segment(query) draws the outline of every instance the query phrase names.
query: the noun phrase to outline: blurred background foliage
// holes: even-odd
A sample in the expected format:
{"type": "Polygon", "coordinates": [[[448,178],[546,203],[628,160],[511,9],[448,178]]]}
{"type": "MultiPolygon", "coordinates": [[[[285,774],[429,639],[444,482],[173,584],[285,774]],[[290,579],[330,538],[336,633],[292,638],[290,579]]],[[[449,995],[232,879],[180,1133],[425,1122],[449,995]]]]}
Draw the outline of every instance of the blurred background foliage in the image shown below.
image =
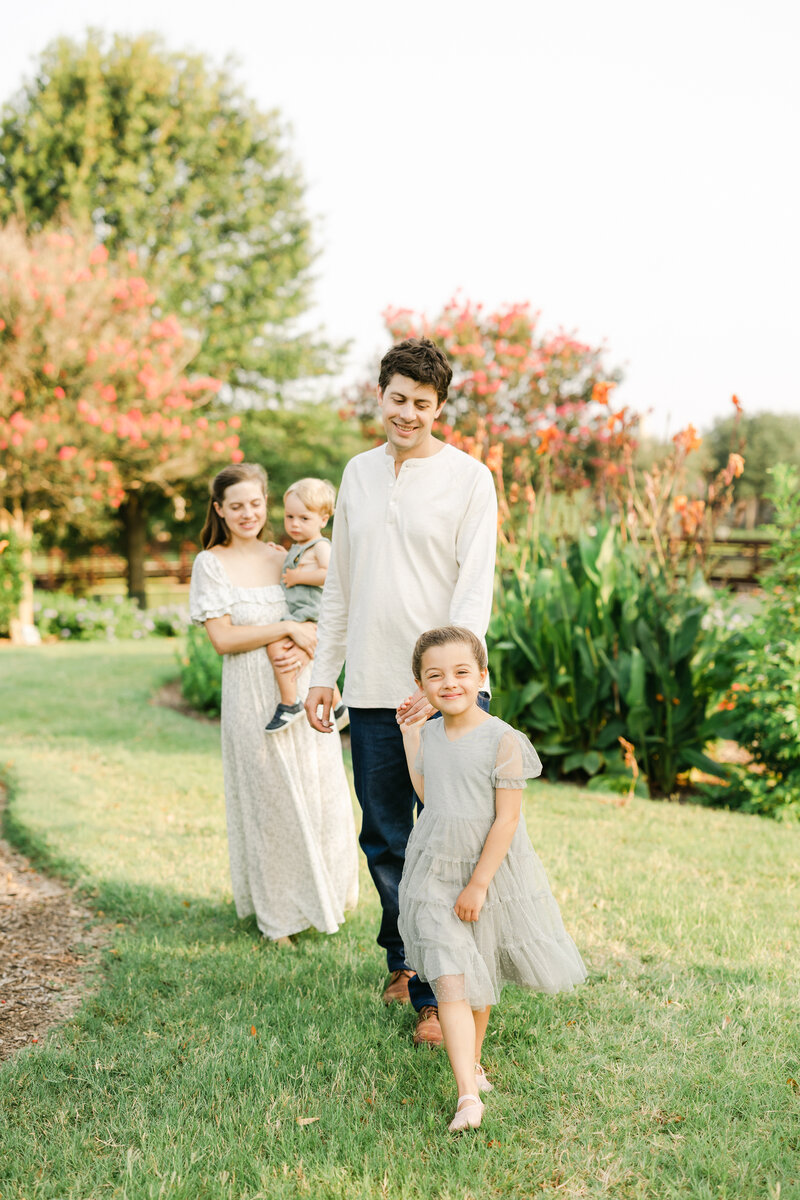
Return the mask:
{"type": "MultiPolygon", "coordinates": [[[[74,593],[36,596],[36,624],[46,637],[79,639],[181,635],[177,661],[186,698],[201,711],[218,712],[221,665],[202,630],[186,629],[185,582],[174,589],[180,604],[144,609],[144,562],[148,550],[167,558],[195,551],[207,505],[209,474],[232,460],[260,461],[268,471],[270,536],[282,541],[282,494],[293,480],[311,474],[338,484],[348,459],[382,439],[375,408],[375,368],[343,398],[325,393],[324,376],[338,369],[343,349],[308,327],[315,255],[302,181],[279,113],[262,113],[239,86],[231,67],[217,68],[199,55],[169,52],[158,38],[88,34],[82,42],[61,39],[46,49],[31,80],[0,114],[0,234],[8,240],[22,230],[33,266],[23,288],[11,265],[0,269],[0,631],[12,632],[25,587],[31,596],[34,549],[69,560],[99,549],[128,556],[128,590],[141,604],[91,592],[80,573],[68,583],[74,593]],[[149,364],[131,363],[110,335],[102,349],[131,368],[110,394],[95,348],[74,332],[46,333],[75,309],[56,293],[47,301],[37,280],[40,237],[89,238],[91,271],[66,280],[110,293],[109,322],[126,288],[147,288],[149,364]],[[152,441],[162,405],[153,372],[165,397],[200,395],[201,409],[152,441]],[[104,491],[91,476],[113,464],[115,486],[104,491]],[[19,480],[35,475],[39,492],[20,492],[19,480]],[[168,444],[168,435],[187,442],[183,459],[168,444]],[[171,368],[182,371],[180,389],[166,378],[171,368]],[[58,425],[58,441],[35,423],[58,425]],[[157,362],[169,341],[171,361],[157,362]]],[[[525,730],[537,744],[550,776],[582,782],[622,803],[635,792],[661,797],[701,795],[705,802],[786,818],[800,816],[800,509],[800,417],[746,413],[739,402],[703,436],[691,425],[666,440],[642,433],[639,416],[614,401],[620,374],[606,350],[569,333],[543,331],[531,305],[510,303],[492,310],[457,294],[432,316],[394,307],[384,312],[387,344],[407,336],[429,334],[445,349],[454,367],[453,386],[435,432],[492,470],[500,503],[495,605],[488,637],[496,712],[525,730]],[[772,542],[757,590],[743,600],[719,585],[719,546],[750,533],[772,542]]]]}
{"type": "Polygon", "coordinates": [[[4,106],[0,120],[0,217],[18,216],[33,230],[67,221],[90,225],[112,256],[132,251],[153,288],[161,295],[165,311],[177,313],[186,326],[202,334],[195,370],[221,378],[236,393],[276,396],[290,380],[330,371],[337,363],[337,348],[296,325],[310,307],[315,253],[304,203],[304,184],[278,112],[261,112],[236,81],[232,67],[217,68],[201,55],[171,52],[155,34],[131,37],[90,32],[82,43],[62,37],[44,50],[32,79],[4,106]]]}

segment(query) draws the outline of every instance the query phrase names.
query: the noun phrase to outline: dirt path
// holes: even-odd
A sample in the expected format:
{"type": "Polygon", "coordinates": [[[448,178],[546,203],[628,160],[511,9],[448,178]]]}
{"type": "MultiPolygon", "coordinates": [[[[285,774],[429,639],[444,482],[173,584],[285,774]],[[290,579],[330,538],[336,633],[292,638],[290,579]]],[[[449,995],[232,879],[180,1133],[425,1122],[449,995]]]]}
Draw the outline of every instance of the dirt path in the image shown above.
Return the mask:
{"type": "MultiPolygon", "coordinates": [[[[44,1041],[48,1034],[74,1014],[91,987],[92,969],[108,936],[94,914],[80,904],[69,886],[35,872],[28,860],[0,838],[0,1061],[26,1046],[44,1041]]],[[[179,684],[175,681],[162,687],[151,703],[174,709],[202,723],[219,724],[218,719],[195,712],[181,696],[179,684]]],[[[0,786],[0,810],[6,800],[0,786]]]]}
{"type": "Polygon", "coordinates": [[[89,989],[90,967],[96,963],[106,934],[92,913],[77,902],[73,893],[67,886],[37,873],[25,858],[0,838],[0,1059],[5,1059],[26,1046],[43,1041],[52,1029],[73,1015],[89,989]]]}
{"type": "MultiPolygon", "coordinates": [[[[31,1044],[40,1043],[75,1012],[91,988],[91,971],[108,936],[94,914],[78,902],[74,893],[68,886],[34,871],[27,859],[0,837],[0,1061],[31,1044]]],[[[201,722],[219,723],[192,710],[182,698],[177,681],[163,687],[152,702],[176,710],[201,722]]],[[[0,810],[6,801],[0,786],[0,810]]]]}

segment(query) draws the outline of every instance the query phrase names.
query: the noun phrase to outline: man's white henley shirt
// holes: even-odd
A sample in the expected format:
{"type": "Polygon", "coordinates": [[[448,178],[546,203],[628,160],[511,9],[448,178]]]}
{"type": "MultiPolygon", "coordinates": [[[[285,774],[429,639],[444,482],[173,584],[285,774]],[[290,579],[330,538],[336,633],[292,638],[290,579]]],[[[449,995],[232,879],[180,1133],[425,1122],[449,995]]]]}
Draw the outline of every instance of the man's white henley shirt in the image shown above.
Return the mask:
{"type": "Polygon", "coordinates": [[[431,457],[407,459],[395,475],[395,461],[385,444],[356,456],[346,466],[338,496],[329,568],[324,587],[311,685],[333,687],[346,659],[344,702],[355,707],[394,708],[415,689],[409,660],[417,637],[428,629],[450,624],[463,625],[484,640],[491,612],[497,527],[497,502],[492,475],[486,466],[447,443],[431,457]]]}

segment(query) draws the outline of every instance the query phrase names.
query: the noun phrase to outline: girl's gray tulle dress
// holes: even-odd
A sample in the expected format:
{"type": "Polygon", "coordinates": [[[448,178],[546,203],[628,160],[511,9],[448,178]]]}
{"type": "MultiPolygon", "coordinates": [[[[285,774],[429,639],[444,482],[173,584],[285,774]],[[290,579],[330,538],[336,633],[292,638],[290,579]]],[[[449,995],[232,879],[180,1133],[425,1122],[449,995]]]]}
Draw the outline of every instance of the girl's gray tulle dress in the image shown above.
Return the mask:
{"type": "Polygon", "coordinates": [[[525,736],[494,716],[454,741],[449,741],[442,720],[429,721],[423,728],[416,768],[425,776],[425,806],[409,838],[399,894],[399,926],[408,965],[433,986],[438,1002],[466,999],[474,1010],[497,1003],[503,986],[508,982],[548,993],[570,990],[585,979],[587,973],[577,948],[566,931],[541,862],[533,848],[522,816],[510,847],[492,881],[477,922],[463,922],[454,913],[454,903],[470,878],[495,817],[495,787],[517,789],[541,773],[541,761],[525,736]]]}

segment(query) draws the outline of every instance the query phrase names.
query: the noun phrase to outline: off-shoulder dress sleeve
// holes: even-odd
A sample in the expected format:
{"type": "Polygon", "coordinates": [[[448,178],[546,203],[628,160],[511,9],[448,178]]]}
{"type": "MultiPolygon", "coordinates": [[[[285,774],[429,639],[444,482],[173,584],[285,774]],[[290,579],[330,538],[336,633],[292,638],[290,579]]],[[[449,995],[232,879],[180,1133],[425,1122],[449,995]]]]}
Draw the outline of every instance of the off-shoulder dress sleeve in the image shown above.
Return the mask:
{"type": "Polygon", "coordinates": [[[542,771],[542,765],[538,755],[527,737],[520,732],[509,727],[502,735],[499,742],[494,769],[492,773],[492,783],[495,788],[512,789],[523,789],[527,779],[538,777],[542,771]]]}
{"type": "Polygon", "coordinates": [[[194,624],[201,625],[210,619],[230,614],[232,606],[232,590],[219,563],[210,551],[202,551],[195,559],[192,571],[189,600],[190,615],[194,624]]]}

